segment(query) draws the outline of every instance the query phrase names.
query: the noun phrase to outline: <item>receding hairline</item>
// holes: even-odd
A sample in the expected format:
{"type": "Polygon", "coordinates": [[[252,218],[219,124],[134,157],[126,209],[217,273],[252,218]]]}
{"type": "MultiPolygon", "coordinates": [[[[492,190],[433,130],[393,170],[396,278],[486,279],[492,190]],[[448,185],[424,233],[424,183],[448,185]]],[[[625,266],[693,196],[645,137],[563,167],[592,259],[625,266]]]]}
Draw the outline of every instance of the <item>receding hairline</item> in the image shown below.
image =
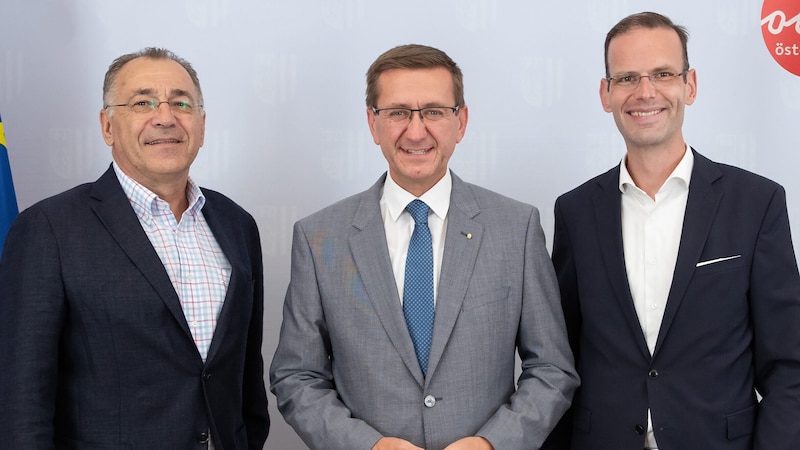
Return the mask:
{"type": "Polygon", "coordinates": [[[109,97],[117,88],[117,77],[120,72],[124,70],[128,63],[139,60],[164,61],[171,61],[179,65],[189,77],[194,88],[199,103],[203,104],[203,95],[198,76],[196,71],[189,62],[166,48],[148,47],[138,51],[122,55],[115,59],[109,66],[104,78],[103,89],[103,104],[108,105],[109,97]]]}

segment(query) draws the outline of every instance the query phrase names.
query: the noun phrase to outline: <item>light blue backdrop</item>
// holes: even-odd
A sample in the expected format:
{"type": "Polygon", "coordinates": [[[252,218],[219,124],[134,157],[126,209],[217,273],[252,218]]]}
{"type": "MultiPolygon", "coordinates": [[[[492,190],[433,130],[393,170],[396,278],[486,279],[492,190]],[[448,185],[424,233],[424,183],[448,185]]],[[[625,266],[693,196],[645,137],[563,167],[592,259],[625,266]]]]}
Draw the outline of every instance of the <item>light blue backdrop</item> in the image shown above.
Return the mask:
{"type": "MultiPolygon", "coordinates": [[[[686,113],[685,139],[708,157],[764,174],[786,186],[794,235],[800,234],[800,179],[797,168],[800,121],[800,78],[785,71],[772,60],[760,31],[761,0],[676,0],[669,2],[630,0],[551,2],[468,0],[382,2],[362,0],[273,1],[256,0],[4,0],[0,1],[0,104],[20,208],[100,175],[110,163],[110,153],[101,138],[98,119],[103,74],[114,57],[149,46],[165,46],[192,62],[200,74],[208,117],[206,143],[191,173],[199,183],[226,193],[254,214],[261,229],[266,271],[264,358],[268,366],[277,341],[283,295],[288,281],[291,226],[298,219],[326,205],[369,187],[387,166],[367,129],[364,104],[365,70],[380,53],[393,46],[412,42],[436,46],[448,52],[463,68],[470,118],[466,136],[457,149],[450,166],[463,178],[540,207],[547,240],[552,239],[552,209],[555,197],[619,162],[625,148],[609,114],[603,113],[597,93],[603,73],[603,39],[608,29],[624,15],[644,10],[659,10],[690,30],[689,58],[698,75],[698,100],[686,113]]],[[[280,450],[306,448],[276,412],[274,398],[270,396],[273,429],[266,447],[280,450]]]]}

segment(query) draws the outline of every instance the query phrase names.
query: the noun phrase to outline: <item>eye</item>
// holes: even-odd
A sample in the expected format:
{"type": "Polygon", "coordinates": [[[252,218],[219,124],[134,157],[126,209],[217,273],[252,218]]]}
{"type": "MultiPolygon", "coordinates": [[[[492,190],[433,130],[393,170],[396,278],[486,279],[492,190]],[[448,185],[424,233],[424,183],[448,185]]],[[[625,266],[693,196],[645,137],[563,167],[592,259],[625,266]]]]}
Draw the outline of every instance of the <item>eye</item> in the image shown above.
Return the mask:
{"type": "Polygon", "coordinates": [[[140,100],[132,103],[131,104],[132,107],[148,107],[152,108],[155,103],[153,100],[140,100]]]}
{"type": "Polygon", "coordinates": [[[423,110],[423,114],[427,117],[438,117],[443,115],[444,113],[442,109],[438,108],[427,108],[423,110]]]}
{"type": "Polygon", "coordinates": [[[390,109],[392,110],[388,110],[388,116],[392,118],[403,118],[408,117],[410,113],[408,110],[402,109],[390,109]]]}
{"type": "Polygon", "coordinates": [[[665,72],[659,72],[651,76],[655,79],[668,79],[675,76],[673,73],[664,71],[665,72]]]}
{"type": "Polygon", "coordinates": [[[192,108],[191,104],[187,101],[174,101],[171,103],[173,107],[182,110],[188,110],[192,108]]]}
{"type": "Polygon", "coordinates": [[[623,75],[617,78],[617,79],[619,83],[630,83],[634,82],[636,77],[633,75],[623,75]]]}

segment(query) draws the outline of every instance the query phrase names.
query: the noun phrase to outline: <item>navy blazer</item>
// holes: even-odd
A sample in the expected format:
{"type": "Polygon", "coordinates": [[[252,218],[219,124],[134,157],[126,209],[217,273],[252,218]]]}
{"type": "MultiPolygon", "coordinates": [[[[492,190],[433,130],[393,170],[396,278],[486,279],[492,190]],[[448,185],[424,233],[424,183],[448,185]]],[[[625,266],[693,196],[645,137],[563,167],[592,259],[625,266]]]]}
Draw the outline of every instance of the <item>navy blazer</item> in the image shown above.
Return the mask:
{"type": "Polygon", "coordinates": [[[209,430],[217,450],[263,448],[269,428],[261,351],[263,312],[263,279],[259,233],[252,217],[229,199],[211,190],[202,190],[207,200],[202,212],[233,269],[229,285],[205,365],[193,341],[177,295],[158,256],[149,241],[119,183],[112,168],[94,183],[85,184],[43,201],[21,213],[10,229],[0,266],[0,421],[3,425],[3,448],[114,449],[165,448],[177,449],[206,448],[209,430]]]}
{"type": "Polygon", "coordinates": [[[571,448],[565,439],[551,448],[583,450],[642,450],[649,406],[659,450],[764,450],[800,448],[800,280],[792,244],[784,190],[779,184],[737,168],[713,162],[696,153],[675,271],[654,353],[651,357],[632,300],[626,275],[621,226],[621,198],[618,166],[560,197],[556,202],[553,259],[558,277],[570,338],[582,384],[575,395],[572,411],[571,448]],[[764,398],[759,404],[754,388],[764,398]]]}

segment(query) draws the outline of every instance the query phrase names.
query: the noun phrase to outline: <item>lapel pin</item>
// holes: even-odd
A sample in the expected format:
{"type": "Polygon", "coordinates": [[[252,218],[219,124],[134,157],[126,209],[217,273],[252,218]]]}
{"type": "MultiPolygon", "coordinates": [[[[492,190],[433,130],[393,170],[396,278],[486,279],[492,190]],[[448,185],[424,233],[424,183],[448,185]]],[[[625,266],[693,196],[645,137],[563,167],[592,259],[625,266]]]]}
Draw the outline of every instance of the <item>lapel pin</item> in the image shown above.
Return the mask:
{"type": "Polygon", "coordinates": [[[472,239],[472,235],[471,233],[467,233],[462,231],[461,234],[463,235],[468,239],[472,239]]]}

